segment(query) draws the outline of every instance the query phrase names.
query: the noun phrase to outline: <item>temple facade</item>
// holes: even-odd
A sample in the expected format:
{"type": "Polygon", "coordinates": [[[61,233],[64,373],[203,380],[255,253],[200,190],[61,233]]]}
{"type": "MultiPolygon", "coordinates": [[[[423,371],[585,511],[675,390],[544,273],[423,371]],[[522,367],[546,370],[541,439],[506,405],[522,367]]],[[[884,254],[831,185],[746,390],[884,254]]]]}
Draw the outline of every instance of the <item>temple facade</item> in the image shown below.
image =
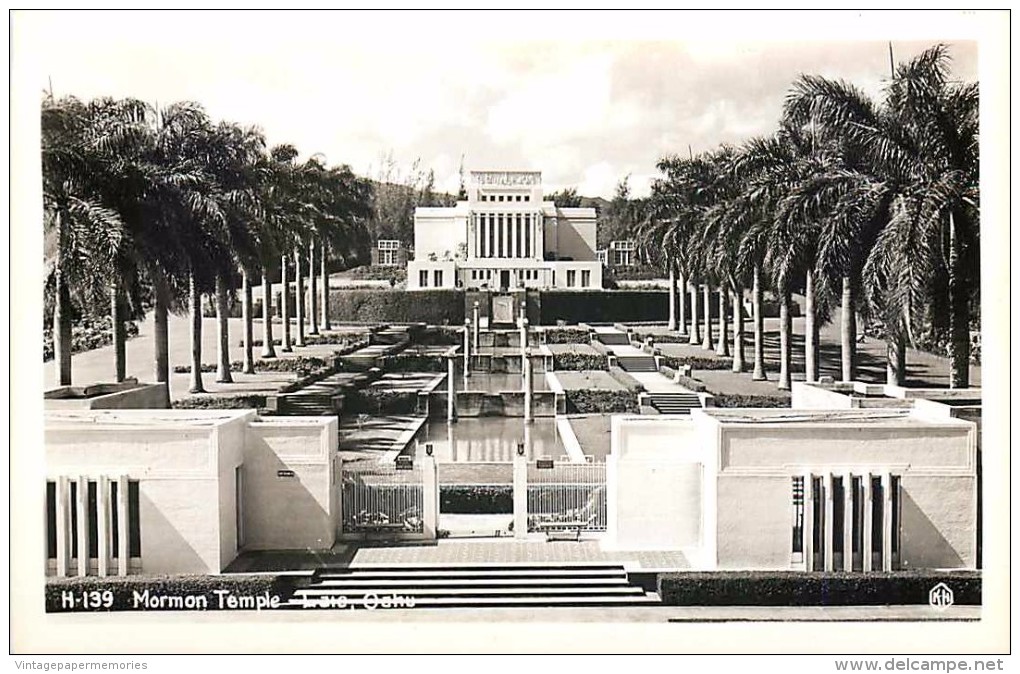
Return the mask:
{"type": "Polygon", "coordinates": [[[407,289],[464,288],[471,289],[512,290],[549,288],[582,290],[602,288],[602,265],[596,255],[597,216],[594,208],[558,208],[554,202],[545,200],[540,172],[510,171],[477,171],[470,174],[466,200],[460,200],[455,207],[418,207],[414,219],[414,260],[408,262],[407,289]]]}

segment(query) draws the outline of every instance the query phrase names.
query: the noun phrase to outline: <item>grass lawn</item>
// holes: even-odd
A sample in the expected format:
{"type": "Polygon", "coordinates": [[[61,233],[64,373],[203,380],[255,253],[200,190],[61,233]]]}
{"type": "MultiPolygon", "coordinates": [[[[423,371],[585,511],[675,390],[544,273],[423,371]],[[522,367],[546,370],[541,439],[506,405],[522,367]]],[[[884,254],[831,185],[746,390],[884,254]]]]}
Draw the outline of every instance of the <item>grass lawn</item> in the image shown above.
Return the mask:
{"type": "Polygon", "coordinates": [[[627,389],[623,386],[606,371],[592,370],[582,371],[559,371],[555,373],[565,391],[578,390],[615,390],[623,391],[627,389]]]}

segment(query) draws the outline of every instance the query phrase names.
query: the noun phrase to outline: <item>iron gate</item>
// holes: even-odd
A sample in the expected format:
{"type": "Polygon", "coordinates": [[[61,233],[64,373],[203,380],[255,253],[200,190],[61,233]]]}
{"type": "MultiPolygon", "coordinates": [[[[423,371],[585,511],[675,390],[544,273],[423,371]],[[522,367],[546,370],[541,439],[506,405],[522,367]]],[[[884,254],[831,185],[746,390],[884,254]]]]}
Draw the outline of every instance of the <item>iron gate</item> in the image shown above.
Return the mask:
{"type": "Polygon", "coordinates": [[[549,468],[548,463],[540,462],[528,463],[528,531],[543,531],[551,527],[575,529],[579,531],[601,532],[606,530],[607,518],[606,485],[606,463],[588,463],[556,462],[549,468]]]}
{"type": "Polygon", "coordinates": [[[393,534],[419,534],[423,532],[424,486],[422,471],[416,464],[403,465],[370,461],[343,463],[341,480],[342,498],[342,533],[349,534],[388,533],[393,534]]]}

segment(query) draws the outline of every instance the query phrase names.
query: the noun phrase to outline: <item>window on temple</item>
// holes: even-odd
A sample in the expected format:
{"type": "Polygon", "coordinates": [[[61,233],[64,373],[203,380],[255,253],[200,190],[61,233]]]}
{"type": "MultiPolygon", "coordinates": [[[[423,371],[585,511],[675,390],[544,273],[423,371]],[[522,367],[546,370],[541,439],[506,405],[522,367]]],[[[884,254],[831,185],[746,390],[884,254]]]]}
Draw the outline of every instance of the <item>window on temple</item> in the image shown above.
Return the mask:
{"type": "Polygon", "coordinates": [[[581,270],[581,287],[587,288],[591,286],[591,274],[590,270],[581,270]]]}
{"type": "Polygon", "coordinates": [[[419,287],[428,287],[428,274],[427,270],[419,270],[419,287]]]}
{"type": "Polygon", "coordinates": [[[566,283],[567,287],[575,287],[576,283],[576,270],[567,270],[566,275],[566,283]]]}
{"type": "Polygon", "coordinates": [[[441,287],[443,284],[443,274],[442,270],[434,270],[434,287],[441,287]]]}
{"type": "Polygon", "coordinates": [[[803,561],[804,547],[804,525],[805,509],[804,476],[796,476],[791,479],[792,485],[792,531],[791,562],[798,563],[803,561]]]}

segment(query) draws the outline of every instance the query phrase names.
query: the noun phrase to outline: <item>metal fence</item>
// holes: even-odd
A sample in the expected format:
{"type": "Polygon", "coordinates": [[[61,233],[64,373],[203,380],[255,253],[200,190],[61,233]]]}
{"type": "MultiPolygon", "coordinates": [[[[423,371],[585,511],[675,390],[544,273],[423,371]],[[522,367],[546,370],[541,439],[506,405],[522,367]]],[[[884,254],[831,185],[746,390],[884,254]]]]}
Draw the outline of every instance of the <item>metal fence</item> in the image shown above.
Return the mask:
{"type": "Polygon", "coordinates": [[[422,471],[415,464],[404,469],[393,464],[367,462],[345,463],[342,467],[341,485],[342,495],[342,527],[344,533],[385,533],[400,534],[423,533],[424,492],[422,471]]]}
{"type": "Polygon", "coordinates": [[[582,531],[605,531],[607,522],[606,481],[606,465],[602,463],[582,463],[556,462],[550,467],[539,467],[542,463],[536,462],[528,465],[528,521],[529,531],[540,531],[550,528],[570,528],[582,531]]]}

